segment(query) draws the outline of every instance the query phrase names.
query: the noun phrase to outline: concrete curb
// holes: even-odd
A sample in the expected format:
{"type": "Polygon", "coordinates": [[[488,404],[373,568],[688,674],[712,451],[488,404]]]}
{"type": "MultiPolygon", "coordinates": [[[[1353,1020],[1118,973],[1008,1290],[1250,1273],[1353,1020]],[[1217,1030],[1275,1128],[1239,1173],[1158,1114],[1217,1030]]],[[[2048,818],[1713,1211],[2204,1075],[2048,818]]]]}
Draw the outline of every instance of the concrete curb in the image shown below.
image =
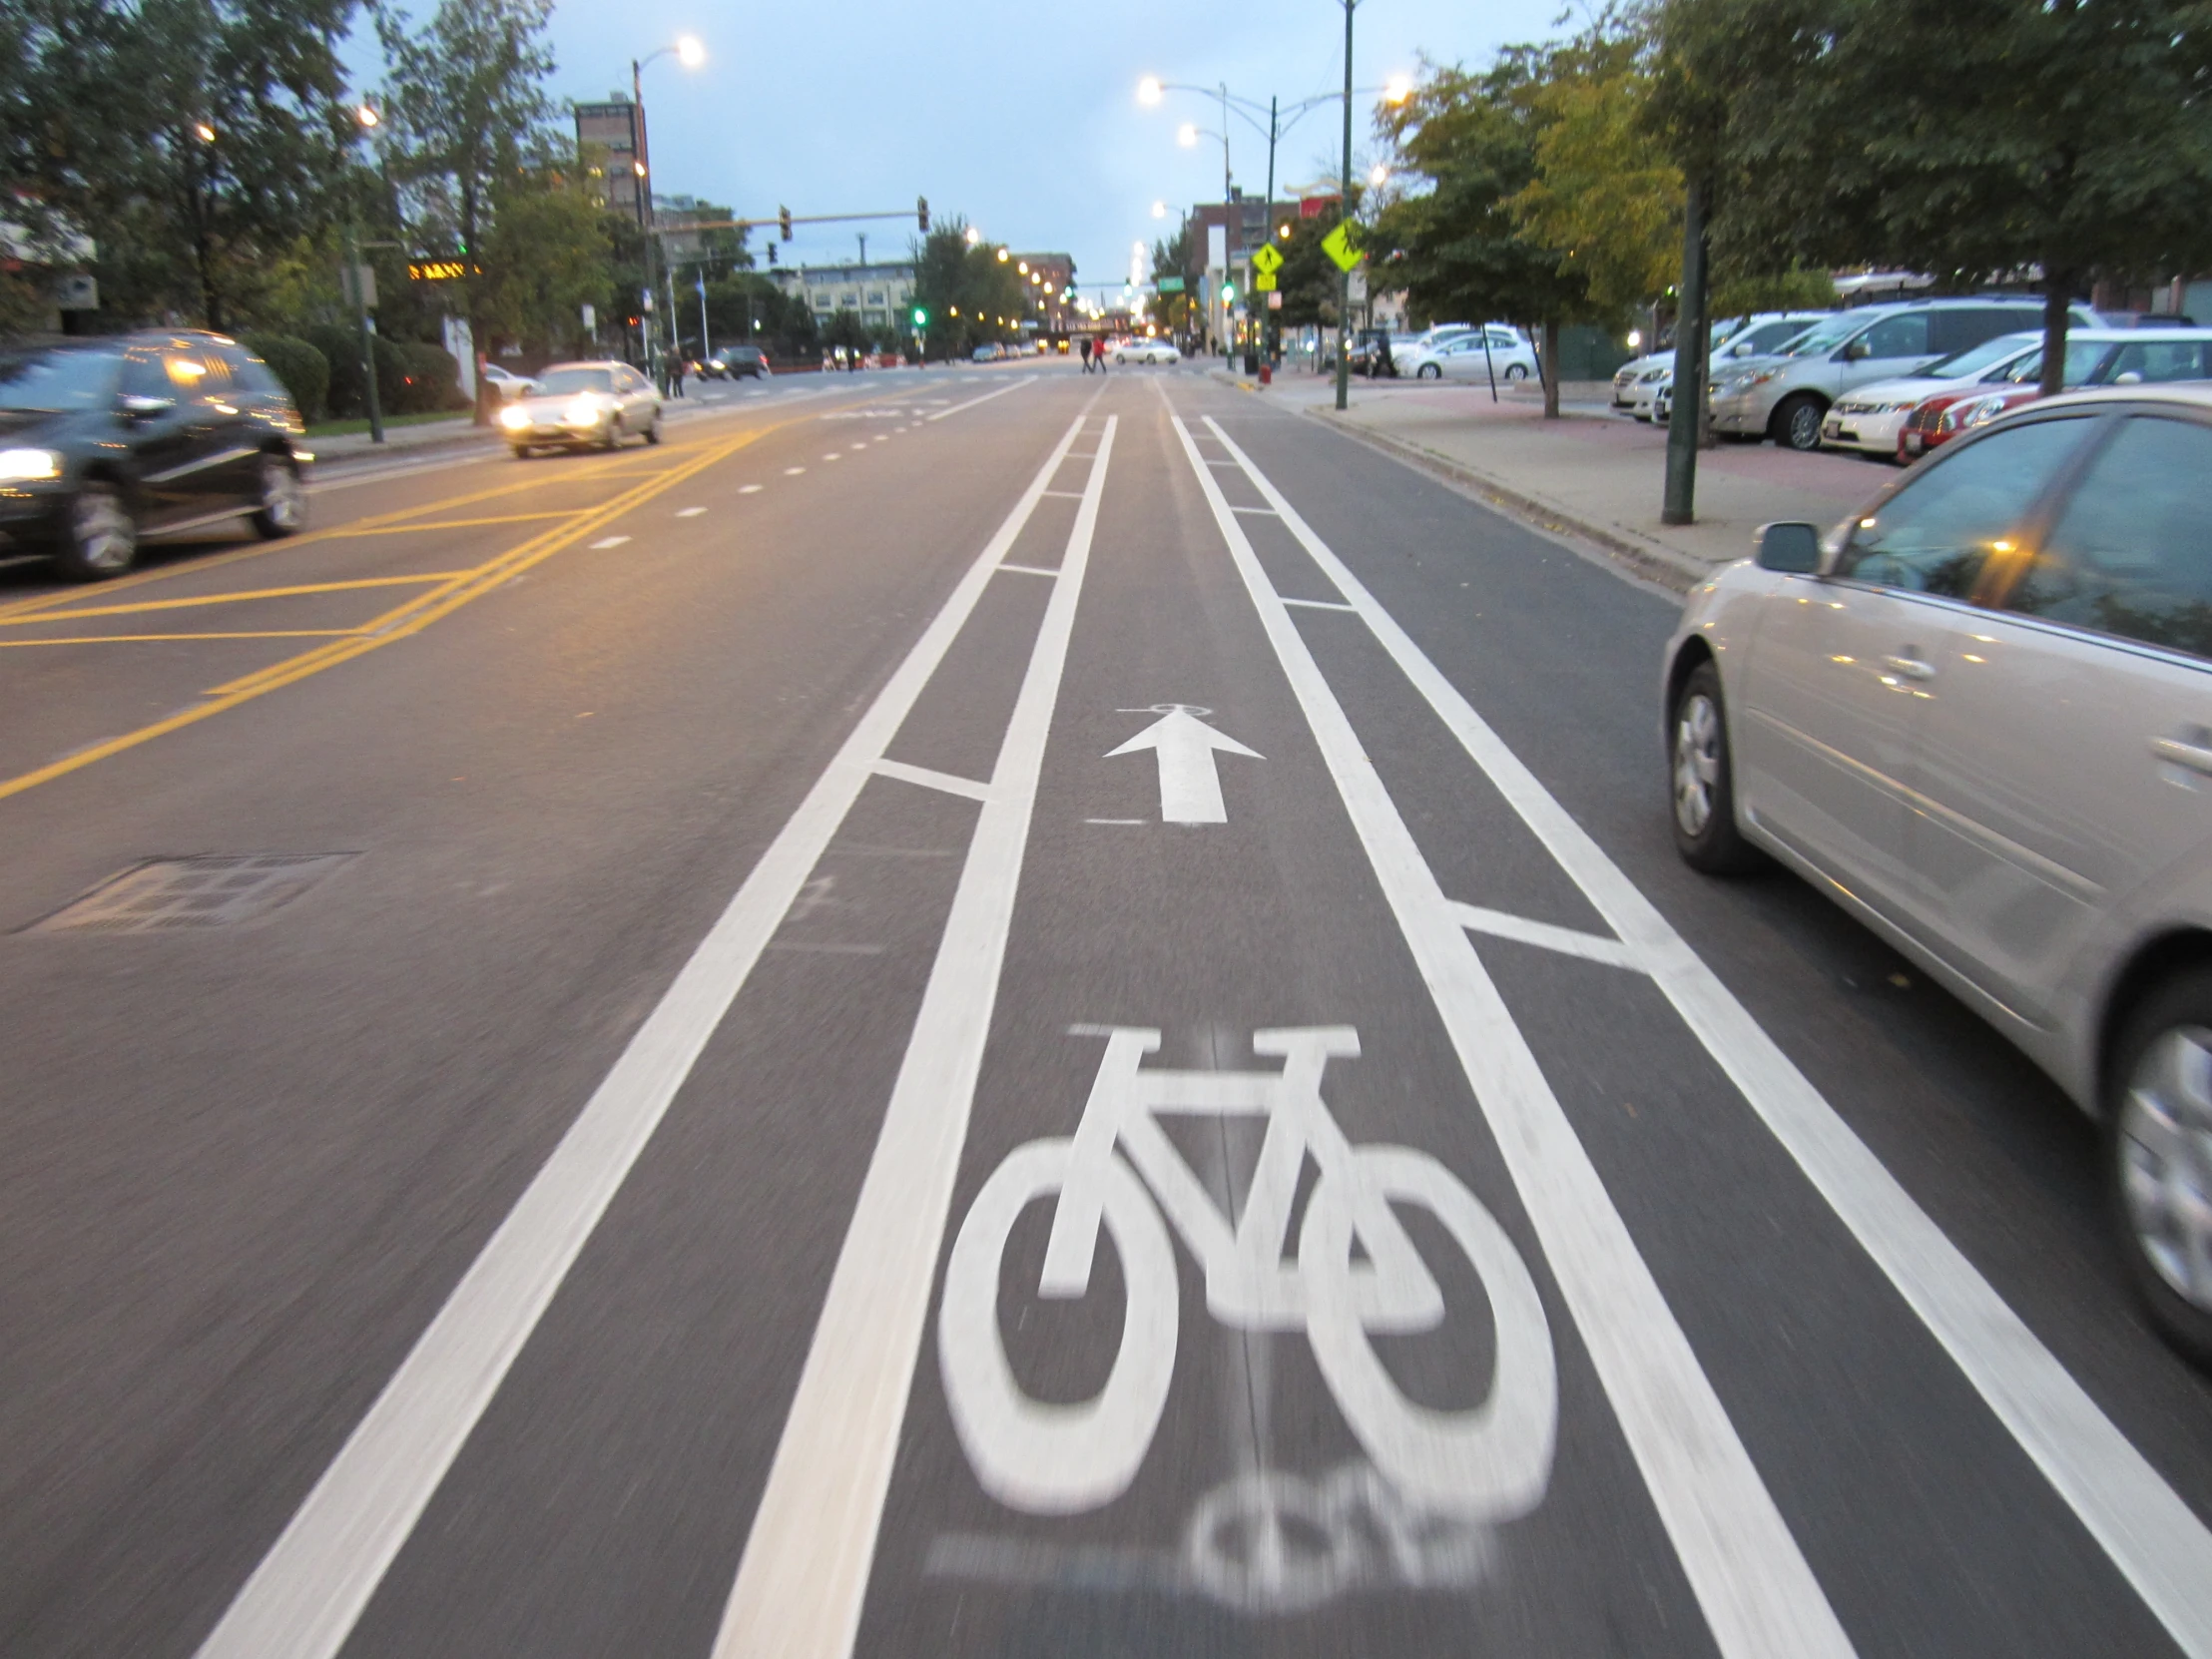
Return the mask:
{"type": "Polygon", "coordinates": [[[1482,471],[1422,446],[1338,417],[1333,409],[1309,409],[1301,412],[1335,430],[1396,459],[1429,472],[1538,529],[1586,542],[1639,577],[1681,595],[1710,576],[1712,568],[1660,543],[1581,519],[1557,504],[1523,492],[1482,471]]]}

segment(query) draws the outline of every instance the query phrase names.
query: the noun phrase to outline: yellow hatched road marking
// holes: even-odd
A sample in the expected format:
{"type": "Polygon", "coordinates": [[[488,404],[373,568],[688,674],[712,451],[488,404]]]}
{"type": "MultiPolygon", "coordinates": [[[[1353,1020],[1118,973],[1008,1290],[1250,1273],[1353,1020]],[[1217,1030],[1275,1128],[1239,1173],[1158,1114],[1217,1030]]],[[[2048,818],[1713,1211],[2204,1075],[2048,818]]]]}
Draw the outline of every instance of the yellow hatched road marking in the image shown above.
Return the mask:
{"type": "Polygon", "coordinates": [[[592,509],[582,508],[471,518],[423,523],[407,523],[359,528],[334,528],[321,533],[327,539],[335,539],[449,530],[567,517],[592,509]]]}
{"type": "Polygon", "coordinates": [[[209,700],[1,783],[0,800],[17,795],[199,722],[418,632],[669,489],[787,424],[780,422],[706,449],[694,459],[656,472],[602,506],[399,605],[352,633],[205,694],[209,700]]]}
{"type": "Polygon", "coordinates": [[[289,586],[137,603],[129,605],[95,607],[48,612],[27,618],[0,617],[0,626],[22,625],[200,607],[256,600],[404,585],[425,585],[468,575],[464,572],[434,572],[289,586]]]}

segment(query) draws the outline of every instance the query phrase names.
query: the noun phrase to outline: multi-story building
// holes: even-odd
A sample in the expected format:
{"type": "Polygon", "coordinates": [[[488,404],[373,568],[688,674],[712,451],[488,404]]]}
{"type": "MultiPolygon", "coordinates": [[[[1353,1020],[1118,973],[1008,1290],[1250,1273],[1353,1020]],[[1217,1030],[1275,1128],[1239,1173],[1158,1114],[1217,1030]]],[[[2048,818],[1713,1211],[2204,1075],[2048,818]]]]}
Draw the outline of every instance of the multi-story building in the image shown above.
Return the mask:
{"type": "Polygon", "coordinates": [[[636,218],[640,209],[639,192],[646,154],[643,110],[631,100],[619,99],[573,106],[578,152],[591,156],[599,196],[611,209],[636,218]]]}
{"type": "Polygon", "coordinates": [[[914,289],[914,272],[911,263],[886,263],[784,267],[766,273],[787,295],[803,295],[820,324],[826,324],[838,309],[852,310],[867,327],[885,326],[910,304],[914,289]]]}

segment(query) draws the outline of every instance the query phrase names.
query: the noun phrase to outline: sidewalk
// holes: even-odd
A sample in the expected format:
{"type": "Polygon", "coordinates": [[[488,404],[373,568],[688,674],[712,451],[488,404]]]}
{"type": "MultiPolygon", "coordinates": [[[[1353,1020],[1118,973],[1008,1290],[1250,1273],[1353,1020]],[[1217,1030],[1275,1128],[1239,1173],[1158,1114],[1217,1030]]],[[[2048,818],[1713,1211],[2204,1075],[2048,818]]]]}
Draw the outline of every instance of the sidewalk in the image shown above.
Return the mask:
{"type": "Polygon", "coordinates": [[[1520,516],[1602,546],[1649,578],[1682,592],[1718,565],[1749,555],[1756,526],[1778,518],[1833,524],[1897,476],[1893,469],[1852,455],[1733,444],[1699,453],[1694,525],[1666,526],[1661,521],[1666,431],[1610,412],[1605,382],[1564,384],[1560,420],[1542,420],[1540,390],[1515,387],[1493,403],[1487,387],[1353,383],[1349,410],[1336,412],[1332,381],[1295,374],[1260,392],[1460,482],[1520,516]]]}

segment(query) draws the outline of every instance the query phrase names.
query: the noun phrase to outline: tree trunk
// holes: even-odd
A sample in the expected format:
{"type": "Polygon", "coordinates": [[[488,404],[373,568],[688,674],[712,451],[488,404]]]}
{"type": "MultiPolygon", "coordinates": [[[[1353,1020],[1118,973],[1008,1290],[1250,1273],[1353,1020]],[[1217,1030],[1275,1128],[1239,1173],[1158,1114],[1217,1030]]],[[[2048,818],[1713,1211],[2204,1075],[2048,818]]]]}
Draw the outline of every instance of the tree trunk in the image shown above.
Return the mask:
{"type": "Polygon", "coordinates": [[[2063,389],[2064,365],[2073,280],[2070,275],[2046,260],[2044,270],[2043,343],[2039,395],[2050,396],[2063,389]]]}
{"type": "Polygon", "coordinates": [[[1543,416],[1547,419],[1560,419],[1558,367],[1559,355],[1558,347],[1560,327],[1556,318],[1547,318],[1542,325],[1542,350],[1537,364],[1543,392],[1543,416]]]}
{"type": "Polygon", "coordinates": [[[1693,523],[1697,452],[1709,405],[1705,385],[1708,362],[1709,317],[1707,214],[1709,186],[1702,177],[1693,177],[1687,182],[1683,266],[1675,339],[1673,402],[1669,421],[1662,517],[1664,524],[1677,525],[1693,523]]]}

